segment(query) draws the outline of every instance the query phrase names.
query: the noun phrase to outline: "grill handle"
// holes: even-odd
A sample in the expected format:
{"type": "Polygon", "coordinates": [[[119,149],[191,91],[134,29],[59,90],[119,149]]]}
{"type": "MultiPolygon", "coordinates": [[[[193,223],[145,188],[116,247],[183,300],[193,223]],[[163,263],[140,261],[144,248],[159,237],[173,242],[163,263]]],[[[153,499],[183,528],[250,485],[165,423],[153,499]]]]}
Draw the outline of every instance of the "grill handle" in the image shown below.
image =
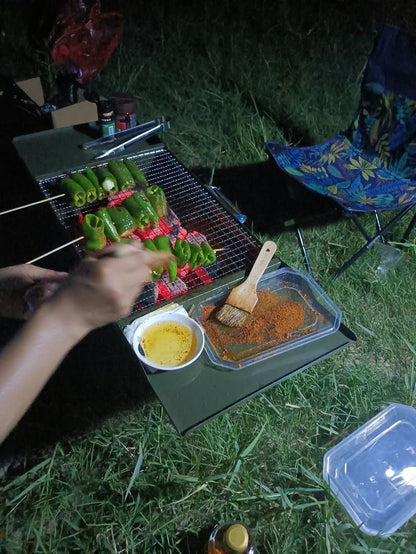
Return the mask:
{"type": "Polygon", "coordinates": [[[220,189],[221,188],[211,185],[206,185],[206,186],[216,198],[240,223],[244,223],[247,219],[246,215],[241,213],[237,208],[224,194],[220,189]]]}

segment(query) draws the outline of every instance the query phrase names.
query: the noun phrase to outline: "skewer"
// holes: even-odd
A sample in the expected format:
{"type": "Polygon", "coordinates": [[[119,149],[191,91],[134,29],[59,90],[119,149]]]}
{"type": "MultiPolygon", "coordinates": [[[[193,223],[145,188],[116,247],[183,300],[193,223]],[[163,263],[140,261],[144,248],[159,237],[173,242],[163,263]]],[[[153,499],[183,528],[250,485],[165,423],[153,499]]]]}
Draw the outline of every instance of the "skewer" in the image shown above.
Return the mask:
{"type": "MultiPolygon", "coordinates": [[[[81,236],[60,246],[37,257],[29,261],[25,262],[25,264],[31,264],[58,251],[84,239],[84,236],[81,236]]],[[[216,252],[225,250],[225,248],[224,248],[218,248],[213,250],[216,252]]]]}
{"type": "Polygon", "coordinates": [[[84,238],[84,236],[81,236],[77,238],[56,248],[41,255],[29,261],[25,262],[27,264],[31,264],[58,251],[77,242],[78,242],[84,238]]]}
{"type": "Polygon", "coordinates": [[[58,198],[65,196],[65,193],[63,193],[58,195],[34,202],[24,205],[0,212],[0,215],[5,215],[5,214],[20,210],[28,207],[51,201],[58,198]]]}

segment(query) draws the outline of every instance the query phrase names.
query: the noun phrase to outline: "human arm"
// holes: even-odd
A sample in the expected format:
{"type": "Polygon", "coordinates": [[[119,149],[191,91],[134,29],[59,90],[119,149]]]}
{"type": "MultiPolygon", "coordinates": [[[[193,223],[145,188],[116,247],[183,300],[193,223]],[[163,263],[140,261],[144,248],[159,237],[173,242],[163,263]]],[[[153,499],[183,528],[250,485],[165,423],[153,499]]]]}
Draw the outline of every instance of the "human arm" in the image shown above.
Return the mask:
{"type": "Polygon", "coordinates": [[[3,440],[24,414],[70,349],[93,329],[107,324],[129,314],[134,301],[150,275],[150,271],[167,262],[170,257],[162,260],[159,253],[150,252],[137,243],[117,245],[108,249],[96,258],[86,258],[72,275],[68,277],[54,294],[38,308],[16,337],[9,343],[0,356],[0,442],[3,440]]]}

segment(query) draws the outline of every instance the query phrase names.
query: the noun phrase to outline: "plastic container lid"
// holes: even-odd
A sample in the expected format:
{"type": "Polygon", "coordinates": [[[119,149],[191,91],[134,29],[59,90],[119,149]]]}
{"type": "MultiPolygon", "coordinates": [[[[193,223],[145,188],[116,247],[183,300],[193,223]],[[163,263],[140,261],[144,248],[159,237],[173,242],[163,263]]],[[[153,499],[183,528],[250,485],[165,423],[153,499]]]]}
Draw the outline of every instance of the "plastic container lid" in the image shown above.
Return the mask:
{"type": "Polygon", "coordinates": [[[364,533],[371,535],[389,536],[416,513],[416,409],[406,405],[393,403],[326,453],[323,462],[323,477],[329,484],[332,491],[364,533]]]}
{"type": "MultiPolygon", "coordinates": [[[[305,319],[303,325],[289,334],[283,341],[274,343],[245,344],[229,342],[227,346],[228,354],[232,354],[234,359],[225,359],[221,350],[213,343],[206,332],[205,348],[210,361],[217,366],[232,370],[240,370],[288,350],[303,345],[334,332],[339,328],[342,315],[341,311],[318,284],[307,274],[295,269],[284,267],[265,274],[260,280],[256,290],[270,291],[281,297],[282,301],[299,303],[305,309],[305,319]]],[[[220,306],[228,296],[230,288],[207,299],[196,308],[192,317],[203,326],[204,308],[211,305],[220,306]]],[[[221,331],[226,335],[230,329],[225,327],[221,331]]]]}

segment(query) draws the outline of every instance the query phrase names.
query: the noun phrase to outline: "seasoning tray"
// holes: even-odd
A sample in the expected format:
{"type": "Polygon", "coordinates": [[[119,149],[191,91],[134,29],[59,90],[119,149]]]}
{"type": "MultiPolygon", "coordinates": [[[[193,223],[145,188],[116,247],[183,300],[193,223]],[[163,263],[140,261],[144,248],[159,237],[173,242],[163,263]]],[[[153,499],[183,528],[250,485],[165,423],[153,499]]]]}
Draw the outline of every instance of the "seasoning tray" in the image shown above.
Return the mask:
{"type": "Polygon", "coordinates": [[[304,319],[301,324],[290,330],[290,322],[285,324],[288,330],[278,338],[270,339],[269,332],[265,324],[264,335],[259,331],[256,337],[256,342],[250,342],[242,330],[238,330],[225,326],[211,317],[210,324],[206,322],[208,312],[212,310],[212,306],[218,307],[222,306],[230,291],[230,287],[209,298],[198,306],[193,314],[193,318],[204,327],[206,336],[205,349],[210,361],[216,366],[230,370],[240,370],[281,353],[298,347],[334,332],[339,328],[342,315],[341,311],[316,282],[308,275],[298,270],[284,267],[263,275],[256,290],[273,293],[279,300],[279,306],[295,303],[297,310],[303,309],[304,319]],[[217,343],[208,325],[214,325],[214,332],[221,336],[217,343]]]}

